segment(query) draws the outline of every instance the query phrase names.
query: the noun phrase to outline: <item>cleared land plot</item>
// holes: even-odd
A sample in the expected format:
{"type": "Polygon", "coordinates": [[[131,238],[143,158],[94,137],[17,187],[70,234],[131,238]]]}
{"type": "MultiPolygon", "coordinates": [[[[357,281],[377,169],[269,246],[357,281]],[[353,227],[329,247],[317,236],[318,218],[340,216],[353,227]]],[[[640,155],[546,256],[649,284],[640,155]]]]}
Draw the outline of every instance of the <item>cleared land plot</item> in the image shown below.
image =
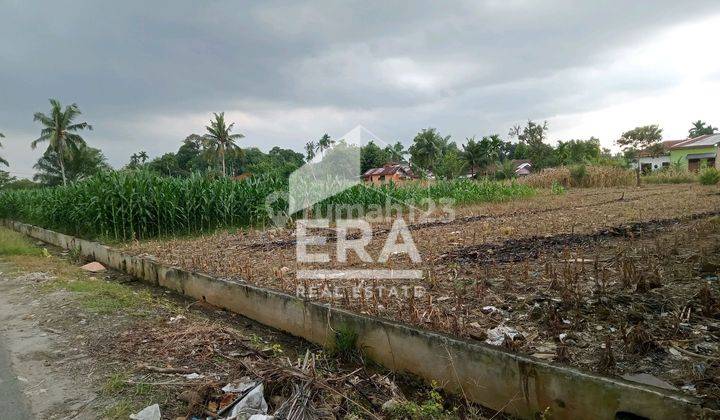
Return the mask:
{"type": "MultiPolygon", "coordinates": [[[[307,282],[295,280],[296,271],[303,268],[344,269],[350,268],[423,269],[425,279],[411,283],[424,286],[429,293],[421,299],[369,296],[366,300],[344,297],[324,299],[329,303],[373,315],[400,320],[422,327],[483,341],[488,339],[519,352],[614,375],[651,374],[675,387],[717,403],[720,392],[719,338],[720,332],[720,194],[717,188],[694,185],[677,185],[640,188],[574,190],[565,195],[542,195],[529,199],[498,204],[460,208],[454,222],[415,224],[411,232],[424,262],[416,265],[403,256],[383,264],[363,263],[351,252],[347,264],[332,263],[319,266],[297,266],[293,232],[284,230],[223,233],[191,239],[128,244],[128,252],[151,255],[163,263],[294,293],[298,287],[308,287],[307,282]],[[511,328],[508,335],[488,336],[488,331],[499,326],[511,328]]],[[[376,259],[385,241],[387,223],[373,224],[376,233],[368,249],[376,259]]],[[[335,243],[331,240],[326,247],[316,248],[334,254],[335,243]]],[[[337,286],[336,282],[314,284],[320,288],[337,286]]],[[[402,286],[399,282],[385,282],[385,286],[402,286]]]]}

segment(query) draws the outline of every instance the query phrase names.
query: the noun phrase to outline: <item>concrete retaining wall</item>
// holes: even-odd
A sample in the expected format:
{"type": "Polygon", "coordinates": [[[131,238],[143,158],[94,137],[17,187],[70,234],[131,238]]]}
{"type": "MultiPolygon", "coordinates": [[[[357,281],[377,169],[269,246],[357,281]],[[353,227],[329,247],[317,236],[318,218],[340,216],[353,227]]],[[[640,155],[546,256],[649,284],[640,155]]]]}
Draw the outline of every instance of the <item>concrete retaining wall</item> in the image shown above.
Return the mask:
{"type": "Polygon", "coordinates": [[[611,419],[622,413],[653,419],[720,418],[719,413],[702,408],[697,400],[687,396],[627,381],[599,376],[567,367],[555,365],[476,342],[471,342],[389,321],[361,315],[305,300],[279,292],[244,284],[235,283],[163,265],[149,259],[129,255],[104,245],[18,222],[6,221],[8,227],[44,242],[61,247],[79,249],[83,256],[94,259],[112,268],[124,271],[144,281],[240,314],[266,325],[326,346],[333,344],[333,331],[341,327],[350,328],[358,333],[358,344],[367,356],[391,370],[409,372],[429,381],[434,380],[450,392],[462,394],[470,400],[491,408],[524,418],[538,418],[547,408],[553,419],[611,419]]]}

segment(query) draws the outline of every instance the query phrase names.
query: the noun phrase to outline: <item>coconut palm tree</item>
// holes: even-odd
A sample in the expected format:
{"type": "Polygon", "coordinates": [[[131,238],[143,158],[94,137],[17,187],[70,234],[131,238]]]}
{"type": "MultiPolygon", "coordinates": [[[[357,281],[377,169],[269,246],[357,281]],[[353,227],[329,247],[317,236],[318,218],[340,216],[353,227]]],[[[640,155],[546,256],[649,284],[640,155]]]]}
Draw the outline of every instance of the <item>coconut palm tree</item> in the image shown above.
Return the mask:
{"type": "Polygon", "coordinates": [[[140,161],[140,163],[144,164],[147,160],[149,158],[148,154],[144,151],[140,151],[137,155],[137,156],[140,161]]]}
{"type": "Polygon", "coordinates": [[[309,141],[305,146],[306,157],[306,161],[310,162],[315,156],[316,154],[316,146],[314,142],[315,141],[309,141]]]}
{"type": "Polygon", "coordinates": [[[317,145],[317,152],[321,154],[326,150],[330,148],[334,143],[335,145],[335,141],[331,139],[331,137],[326,133],[318,140],[317,145]]]}
{"type": "Polygon", "coordinates": [[[467,138],[467,144],[462,145],[463,151],[462,155],[470,170],[472,179],[474,178],[478,169],[486,164],[486,157],[481,143],[476,141],[474,136],[471,138],[467,138]]]}
{"type": "MultiPolygon", "coordinates": [[[[5,166],[9,166],[8,162],[4,158],[0,157],[0,163],[4,164],[5,166]]],[[[0,138],[4,138],[5,137],[3,133],[0,133],[0,138]]],[[[2,147],[2,143],[0,143],[0,148],[2,147]]]]}
{"type": "Polygon", "coordinates": [[[39,143],[49,141],[48,149],[55,152],[63,181],[63,185],[67,185],[67,179],[65,171],[65,159],[72,159],[73,153],[78,151],[79,147],[85,146],[85,141],[77,132],[85,129],[92,130],[92,126],[86,122],[76,123],[72,123],[82,113],[74,102],[63,110],[62,106],[58,100],[50,98],[51,108],[50,116],[44,114],[40,112],[34,113],[34,121],[39,121],[43,126],[40,137],[31,143],[32,149],[35,149],[39,143]]]}
{"type": "Polygon", "coordinates": [[[227,125],[224,119],[224,112],[218,114],[214,112],[214,120],[211,120],[210,125],[205,127],[209,133],[204,136],[205,146],[220,157],[222,164],[222,172],[223,176],[227,176],[225,156],[228,151],[235,151],[240,147],[235,144],[235,141],[245,137],[244,135],[239,133],[235,134],[231,134],[234,123],[227,125]]]}

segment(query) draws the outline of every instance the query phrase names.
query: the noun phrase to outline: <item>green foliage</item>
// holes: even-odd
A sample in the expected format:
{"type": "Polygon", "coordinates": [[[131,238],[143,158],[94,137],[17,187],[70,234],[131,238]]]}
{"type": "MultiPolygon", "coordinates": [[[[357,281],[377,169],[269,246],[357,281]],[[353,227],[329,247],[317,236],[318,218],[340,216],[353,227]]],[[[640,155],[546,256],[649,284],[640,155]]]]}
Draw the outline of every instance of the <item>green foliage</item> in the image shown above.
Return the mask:
{"type": "Polygon", "coordinates": [[[674,165],[650,173],[642,177],[642,181],[647,184],[675,184],[696,182],[698,179],[698,175],[679,165],[674,165]]]}
{"type": "Polygon", "coordinates": [[[702,170],[699,175],[699,180],[701,184],[706,185],[714,185],[720,183],[720,173],[717,169],[712,167],[709,167],[702,170]]]}
{"type": "Polygon", "coordinates": [[[452,148],[443,154],[436,166],[436,176],[443,179],[453,179],[463,174],[466,165],[464,160],[461,156],[459,151],[455,148],[452,148]]]}
{"type": "Polygon", "coordinates": [[[559,163],[565,165],[582,164],[596,162],[600,159],[601,155],[600,141],[596,138],[592,137],[588,140],[581,140],[559,141],[555,151],[559,163]]]}
{"type": "Polygon", "coordinates": [[[412,401],[401,401],[386,407],[385,411],[389,419],[406,420],[406,419],[415,420],[423,420],[427,419],[438,420],[446,420],[459,418],[457,413],[444,410],[444,400],[441,394],[438,392],[436,384],[432,384],[435,386],[428,392],[426,400],[419,403],[412,401]]]}
{"type": "Polygon", "coordinates": [[[553,181],[551,187],[551,192],[555,195],[562,195],[566,193],[566,188],[559,183],[558,181],[553,181]]]}
{"type": "Polygon", "coordinates": [[[418,133],[413,140],[413,143],[408,150],[413,162],[421,168],[434,172],[439,160],[450,146],[450,136],[442,137],[435,128],[427,128],[418,133]]]}
{"type": "Polygon", "coordinates": [[[40,122],[43,127],[39,138],[31,142],[31,146],[34,150],[41,142],[49,142],[48,150],[54,152],[63,184],[67,183],[65,166],[65,162],[73,158],[73,152],[77,152],[78,148],[85,145],[85,141],[77,132],[85,129],[92,130],[92,126],[85,122],[77,123],[73,121],[82,114],[76,104],[72,104],[63,108],[59,101],[50,98],[51,107],[51,111],[49,116],[40,112],[34,113],[34,121],[40,122]]]}
{"type": "Polygon", "coordinates": [[[587,186],[589,177],[587,172],[586,165],[576,165],[570,168],[571,186],[576,187],[583,187],[587,186]]]}
{"type": "MultiPolygon", "coordinates": [[[[268,210],[279,214],[287,210],[287,178],[276,176],[251,177],[241,181],[194,174],[186,178],[163,177],[148,171],[124,171],[102,173],[80,182],[58,187],[0,192],[0,218],[9,218],[80,236],[123,240],[198,233],[222,228],[269,224],[272,215],[268,210]],[[266,205],[266,196],[279,195],[278,200],[266,205]]],[[[452,199],[458,205],[503,200],[533,195],[536,191],[531,187],[514,183],[508,184],[486,181],[457,180],[434,182],[428,186],[412,183],[399,186],[388,184],[377,187],[358,185],[333,196],[318,204],[316,214],[324,214],[327,208],[351,204],[367,210],[385,206],[388,202],[417,206],[423,206],[427,199],[452,199]]]]}
{"type": "Polygon", "coordinates": [[[351,359],[357,352],[356,344],[357,344],[358,335],[356,331],[347,326],[343,325],[335,331],[335,345],[333,351],[336,355],[344,359],[351,359]]]}
{"type": "Polygon", "coordinates": [[[221,170],[223,176],[227,176],[226,161],[226,153],[233,153],[237,151],[238,147],[234,141],[244,138],[244,135],[239,133],[235,134],[230,134],[235,123],[226,124],[224,117],[224,111],[219,114],[215,112],[209,126],[206,126],[207,134],[203,137],[205,150],[210,156],[219,158],[221,162],[221,170]]]}
{"type": "Polygon", "coordinates": [[[692,123],[693,127],[689,131],[689,138],[695,138],[699,137],[703,135],[708,135],[716,133],[718,130],[718,128],[708,124],[700,120],[699,120],[692,123]]]}
{"type": "MultiPolygon", "coordinates": [[[[96,174],[100,172],[110,170],[105,158],[100,150],[82,144],[73,149],[70,149],[67,153],[64,169],[65,173],[65,177],[68,182],[74,182],[96,174]]],[[[33,167],[38,171],[32,179],[46,186],[63,185],[63,169],[59,164],[59,157],[55,150],[48,148],[33,167]]]]}
{"type": "Polygon", "coordinates": [[[498,170],[495,174],[495,178],[499,180],[507,180],[514,179],[516,176],[515,169],[516,171],[516,167],[511,161],[507,160],[503,161],[498,170]]]}

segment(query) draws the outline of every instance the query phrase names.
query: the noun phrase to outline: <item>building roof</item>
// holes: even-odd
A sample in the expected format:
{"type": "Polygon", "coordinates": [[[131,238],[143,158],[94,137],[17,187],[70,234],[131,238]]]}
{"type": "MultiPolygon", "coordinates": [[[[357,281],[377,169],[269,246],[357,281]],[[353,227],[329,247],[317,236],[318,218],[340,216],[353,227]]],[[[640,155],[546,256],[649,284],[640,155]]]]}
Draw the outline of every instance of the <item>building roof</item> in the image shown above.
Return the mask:
{"type": "Polygon", "coordinates": [[[690,148],[707,147],[714,146],[720,143],[720,133],[714,134],[700,136],[692,139],[688,139],[683,141],[676,144],[671,147],[673,149],[681,149],[690,148]]]}
{"type": "MultiPolygon", "coordinates": [[[[660,143],[663,147],[664,151],[664,155],[668,155],[671,148],[672,148],[676,145],[687,141],[689,139],[681,139],[679,140],[669,140],[661,141],[660,143]]],[[[651,153],[646,149],[642,149],[639,154],[639,157],[652,157],[651,153]]]]}
{"type": "Polygon", "coordinates": [[[400,174],[411,178],[416,178],[412,171],[408,166],[399,164],[387,164],[382,167],[378,168],[372,168],[365,172],[362,176],[364,178],[368,178],[374,176],[382,176],[393,175],[399,172],[400,174]]]}

